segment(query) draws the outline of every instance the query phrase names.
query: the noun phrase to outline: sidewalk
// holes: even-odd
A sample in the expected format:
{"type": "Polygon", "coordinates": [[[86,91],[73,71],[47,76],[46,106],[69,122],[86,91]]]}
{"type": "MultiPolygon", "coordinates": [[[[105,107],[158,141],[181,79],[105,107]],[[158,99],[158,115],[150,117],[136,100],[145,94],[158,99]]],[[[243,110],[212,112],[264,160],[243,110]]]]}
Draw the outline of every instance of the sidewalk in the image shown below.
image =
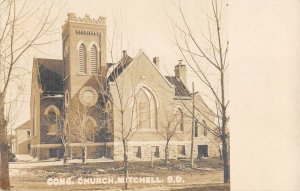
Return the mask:
{"type": "MultiPolygon", "coordinates": [[[[33,158],[29,155],[24,155],[16,155],[17,161],[15,162],[11,162],[9,163],[9,167],[10,169],[27,168],[39,167],[48,166],[58,166],[63,165],[63,163],[62,159],[60,159],[58,160],[53,158],[41,161],[39,161],[35,158],[33,158]]],[[[87,159],[87,163],[98,163],[109,162],[113,162],[113,160],[112,159],[100,158],[98,159],[87,159]]],[[[67,165],[70,164],[81,164],[83,160],[79,159],[73,159],[71,160],[67,160],[67,165]]]]}

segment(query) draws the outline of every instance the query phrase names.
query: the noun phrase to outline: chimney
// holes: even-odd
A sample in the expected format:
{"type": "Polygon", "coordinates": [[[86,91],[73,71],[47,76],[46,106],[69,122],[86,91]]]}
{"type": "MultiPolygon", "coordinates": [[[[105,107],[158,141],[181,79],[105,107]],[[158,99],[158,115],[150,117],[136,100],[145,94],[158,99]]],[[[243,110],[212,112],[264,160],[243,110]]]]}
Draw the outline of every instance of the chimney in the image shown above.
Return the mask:
{"type": "Polygon", "coordinates": [[[157,67],[158,69],[159,67],[159,57],[155,57],[153,58],[153,62],[157,67]]]}
{"type": "Polygon", "coordinates": [[[127,57],[127,51],[125,50],[122,51],[122,56],[123,58],[127,57]]]}
{"type": "Polygon", "coordinates": [[[183,64],[183,60],[178,60],[178,64],[176,65],[174,70],[175,74],[175,77],[181,78],[180,79],[186,86],[186,74],[187,70],[186,65],[183,64]]]}

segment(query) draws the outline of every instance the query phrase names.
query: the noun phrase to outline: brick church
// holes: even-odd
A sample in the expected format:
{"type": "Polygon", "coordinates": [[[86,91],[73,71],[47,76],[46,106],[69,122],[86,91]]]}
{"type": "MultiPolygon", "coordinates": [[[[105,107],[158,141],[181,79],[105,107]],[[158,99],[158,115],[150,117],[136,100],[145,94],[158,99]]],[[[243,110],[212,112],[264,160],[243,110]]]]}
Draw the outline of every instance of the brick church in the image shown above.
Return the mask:
{"type": "MultiPolygon", "coordinates": [[[[31,155],[41,160],[49,158],[60,158],[66,153],[71,158],[81,158],[84,151],[88,159],[99,158],[109,158],[117,161],[123,159],[123,152],[122,139],[126,139],[128,143],[128,150],[129,160],[149,160],[153,157],[163,159],[165,155],[166,135],[172,132],[172,137],[169,143],[169,155],[171,159],[188,158],[191,153],[192,121],[191,109],[193,104],[191,93],[187,88],[186,74],[187,68],[181,60],[174,68],[174,76],[165,76],[160,72],[159,57],[151,59],[142,51],[131,57],[124,50],[118,62],[114,63],[107,63],[106,34],[106,18],[93,19],[88,16],[79,17],[72,13],[68,13],[68,18],[62,28],[63,56],[62,60],[39,58],[33,59],[31,99],[30,107],[32,128],[31,147],[31,155]]],[[[195,95],[195,114],[197,118],[194,127],[194,157],[205,156],[219,156],[218,142],[209,131],[212,127],[212,113],[204,103],[200,96],[195,95]]]]}

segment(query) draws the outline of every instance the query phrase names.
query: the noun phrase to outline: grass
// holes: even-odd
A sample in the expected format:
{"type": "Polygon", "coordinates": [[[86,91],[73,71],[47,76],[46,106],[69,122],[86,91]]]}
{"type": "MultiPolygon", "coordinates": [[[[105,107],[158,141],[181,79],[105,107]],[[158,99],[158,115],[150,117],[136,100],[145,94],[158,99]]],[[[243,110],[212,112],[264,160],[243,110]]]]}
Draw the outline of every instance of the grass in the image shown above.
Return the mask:
{"type": "MultiPolygon", "coordinates": [[[[129,162],[129,176],[134,177],[159,177],[160,180],[164,180],[164,182],[149,184],[144,183],[130,184],[130,188],[139,190],[144,189],[159,190],[163,189],[170,190],[201,190],[205,191],[216,190],[229,190],[229,185],[223,185],[222,182],[223,176],[222,167],[222,163],[219,158],[209,158],[205,160],[195,160],[195,168],[191,169],[188,160],[172,160],[170,166],[166,167],[163,160],[153,162],[155,167],[151,168],[151,162],[129,162]],[[176,182],[168,183],[168,177],[179,177],[183,180],[180,182],[176,182]]],[[[27,168],[25,173],[21,173],[17,176],[11,177],[11,184],[14,190],[57,190],[59,187],[59,190],[98,190],[121,189],[123,184],[98,184],[77,185],[79,184],[69,185],[51,186],[47,185],[47,180],[50,178],[67,178],[71,177],[75,180],[81,177],[86,178],[98,178],[111,177],[115,179],[122,178],[123,176],[123,162],[107,162],[105,163],[77,164],[73,164],[62,166],[50,166],[28,169],[27,168]]],[[[21,171],[25,169],[18,169],[21,171]]]]}

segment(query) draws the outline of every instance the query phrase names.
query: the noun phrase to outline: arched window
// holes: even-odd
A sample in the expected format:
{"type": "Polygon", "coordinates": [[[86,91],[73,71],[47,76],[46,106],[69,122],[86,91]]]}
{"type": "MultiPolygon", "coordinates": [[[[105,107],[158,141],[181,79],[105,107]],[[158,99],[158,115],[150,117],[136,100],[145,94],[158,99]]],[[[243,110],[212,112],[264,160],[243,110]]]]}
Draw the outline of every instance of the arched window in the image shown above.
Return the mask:
{"type": "Polygon", "coordinates": [[[207,125],[205,120],[202,120],[203,128],[203,135],[206,136],[207,136],[207,125]]]}
{"type": "Polygon", "coordinates": [[[55,106],[53,105],[49,105],[45,110],[44,114],[46,118],[48,129],[47,135],[56,135],[58,130],[57,128],[58,126],[56,125],[60,124],[60,120],[59,119],[60,113],[59,109],[55,106]]]}
{"type": "Polygon", "coordinates": [[[138,128],[144,130],[157,130],[157,110],[156,101],[154,95],[146,88],[141,88],[141,89],[138,95],[137,102],[137,114],[138,124],[138,128]]]}
{"type": "Polygon", "coordinates": [[[91,69],[90,67],[91,74],[97,74],[98,69],[97,64],[98,66],[97,62],[98,58],[97,60],[97,48],[95,44],[93,45],[92,45],[90,53],[90,65],[91,69]]]}
{"type": "Polygon", "coordinates": [[[177,128],[181,131],[185,130],[184,129],[183,116],[183,112],[181,108],[178,108],[176,112],[176,118],[177,124],[179,128],[177,128]]]}
{"type": "Polygon", "coordinates": [[[89,117],[85,120],[84,124],[86,125],[84,125],[85,139],[88,141],[94,141],[95,128],[97,125],[95,120],[93,119],[95,118],[89,117]]]}
{"type": "Polygon", "coordinates": [[[86,70],[87,55],[86,57],[86,47],[82,42],[79,47],[78,54],[78,69],[79,73],[84,73],[88,72],[86,70]]]}
{"type": "Polygon", "coordinates": [[[138,124],[140,129],[151,129],[150,118],[150,104],[147,96],[143,90],[142,92],[139,96],[138,101],[138,124]]]}

